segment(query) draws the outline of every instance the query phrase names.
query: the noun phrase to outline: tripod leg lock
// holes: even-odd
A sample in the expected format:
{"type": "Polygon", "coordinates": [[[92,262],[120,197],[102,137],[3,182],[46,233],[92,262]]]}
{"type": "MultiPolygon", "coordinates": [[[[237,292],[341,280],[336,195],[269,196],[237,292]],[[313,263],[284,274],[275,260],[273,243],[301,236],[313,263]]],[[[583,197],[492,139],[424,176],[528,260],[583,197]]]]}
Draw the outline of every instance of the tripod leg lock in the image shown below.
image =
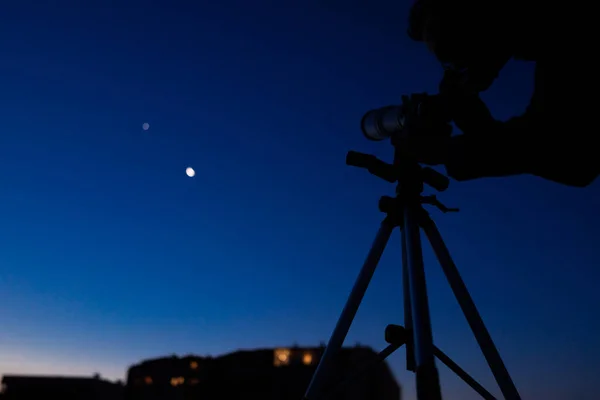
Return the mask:
{"type": "Polygon", "coordinates": [[[398,346],[399,347],[407,343],[408,337],[408,333],[406,329],[402,326],[398,325],[388,325],[385,330],[385,339],[387,343],[398,346]]]}

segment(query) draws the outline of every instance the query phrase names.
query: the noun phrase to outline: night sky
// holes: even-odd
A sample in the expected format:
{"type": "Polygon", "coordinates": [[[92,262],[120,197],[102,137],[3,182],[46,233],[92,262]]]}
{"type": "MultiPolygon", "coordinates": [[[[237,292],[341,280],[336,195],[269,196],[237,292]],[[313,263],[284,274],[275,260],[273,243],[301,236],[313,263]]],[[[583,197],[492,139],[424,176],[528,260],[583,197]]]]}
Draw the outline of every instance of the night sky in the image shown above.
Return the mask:
{"type": "MultiPolygon", "coordinates": [[[[353,149],[391,160],[391,146],[364,140],[359,127],[362,114],[372,108],[398,102],[401,94],[436,90],[442,72],[431,53],[405,36],[408,1],[343,2],[336,0],[241,1],[36,1],[3,2],[0,18],[0,373],[101,374],[110,379],[122,379],[128,366],[143,359],[173,354],[216,355],[242,348],[300,345],[313,346],[328,339],[382,218],[376,206],[380,195],[393,194],[393,186],[361,170],[345,166],[346,151],[353,149]],[[186,167],[195,168],[195,178],[186,177],[186,167]]],[[[600,349],[600,257],[597,253],[600,189],[598,182],[585,189],[567,187],[530,176],[455,182],[440,198],[449,206],[462,208],[459,214],[432,213],[524,399],[600,399],[598,384],[600,349]]],[[[429,246],[425,250],[435,343],[494,393],[500,394],[429,246]]],[[[384,348],[384,326],[402,321],[399,233],[394,234],[346,342],[384,348]]],[[[484,96],[495,117],[502,119],[524,112],[533,88],[533,64],[513,62],[484,96]]],[[[469,388],[440,365],[445,400],[478,398],[469,388]]],[[[403,349],[389,360],[408,400],[414,399],[414,375],[405,371],[403,349]]]]}

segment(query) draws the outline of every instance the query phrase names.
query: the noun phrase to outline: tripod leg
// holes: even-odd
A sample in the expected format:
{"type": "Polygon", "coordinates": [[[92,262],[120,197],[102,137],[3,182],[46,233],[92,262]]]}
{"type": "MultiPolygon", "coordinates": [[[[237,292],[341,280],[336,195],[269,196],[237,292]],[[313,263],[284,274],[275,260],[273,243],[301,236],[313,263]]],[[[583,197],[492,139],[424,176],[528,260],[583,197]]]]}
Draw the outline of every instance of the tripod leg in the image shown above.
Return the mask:
{"type": "Polygon", "coordinates": [[[438,348],[434,346],[434,353],[439,360],[443,363],[460,378],[472,388],[486,400],[496,400],[496,398],[492,395],[482,386],[476,381],[457,364],[438,348]]]}
{"type": "Polygon", "coordinates": [[[414,355],[416,366],[416,376],[417,396],[418,400],[441,400],[441,392],[438,372],[435,363],[433,340],[428,301],[421,244],[420,229],[418,218],[421,208],[412,204],[406,204],[404,214],[403,230],[405,237],[410,295],[410,302],[411,308],[414,355]]]}
{"type": "Polygon", "coordinates": [[[422,212],[421,225],[445,274],[471,329],[506,400],[520,400],[520,396],[484,323],[476,307],[442,238],[440,233],[432,219],[426,213],[422,212]]]}
{"type": "Polygon", "coordinates": [[[304,398],[310,400],[317,399],[321,393],[334,363],[334,359],[336,355],[340,350],[364,296],[379,261],[395,226],[392,221],[386,218],[382,223],[362,268],[340,316],[306,392],[304,398]]]}
{"type": "MultiPolygon", "coordinates": [[[[410,285],[409,278],[408,263],[407,252],[406,235],[403,225],[401,228],[401,239],[402,261],[402,273],[403,293],[404,315],[404,326],[406,330],[412,334],[413,330],[413,324],[412,317],[410,285]]],[[[415,363],[415,359],[413,341],[410,340],[405,343],[406,353],[406,369],[409,371],[415,372],[416,368],[415,363]]]]}

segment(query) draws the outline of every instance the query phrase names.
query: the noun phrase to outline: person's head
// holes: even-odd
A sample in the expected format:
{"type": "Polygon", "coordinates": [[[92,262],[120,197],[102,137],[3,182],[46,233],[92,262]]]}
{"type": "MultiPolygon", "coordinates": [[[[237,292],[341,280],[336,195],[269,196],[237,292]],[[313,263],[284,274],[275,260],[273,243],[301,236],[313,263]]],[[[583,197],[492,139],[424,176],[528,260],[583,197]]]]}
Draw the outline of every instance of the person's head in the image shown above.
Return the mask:
{"type": "Polygon", "coordinates": [[[408,34],[415,41],[424,42],[444,66],[459,70],[471,70],[471,74],[478,75],[482,81],[477,83],[480,91],[488,88],[499,71],[509,58],[513,56],[515,39],[514,23],[510,22],[512,11],[508,4],[512,1],[492,0],[416,0],[410,11],[408,34]]]}

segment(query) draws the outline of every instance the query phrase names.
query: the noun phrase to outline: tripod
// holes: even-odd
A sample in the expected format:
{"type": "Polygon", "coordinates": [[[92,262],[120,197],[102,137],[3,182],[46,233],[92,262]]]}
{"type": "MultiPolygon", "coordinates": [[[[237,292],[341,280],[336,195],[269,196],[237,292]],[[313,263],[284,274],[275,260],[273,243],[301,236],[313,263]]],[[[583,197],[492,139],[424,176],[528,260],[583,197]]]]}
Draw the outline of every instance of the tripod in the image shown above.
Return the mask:
{"type": "MultiPolygon", "coordinates": [[[[520,396],[482,319],[434,222],[423,208],[423,204],[433,205],[445,212],[459,210],[446,208],[433,196],[421,196],[425,183],[440,192],[447,189],[449,182],[448,178],[432,169],[422,167],[416,162],[411,162],[399,143],[392,138],[395,150],[393,165],[389,165],[374,156],[350,151],[345,162],[349,165],[365,168],[372,174],[389,182],[398,183],[395,198],[384,196],[379,203],[380,211],[386,214],[353,288],[323,354],[304,397],[305,400],[316,400],[333,395],[340,386],[334,387],[328,383],[333,364],[342,346],[382,254],[393,230],[398,226],[401,231],[403,291],[404,311],[404,326],[387,325],[384,337],[389,345],[379,354],[374,363],[382,361],[400,347],[406,345],[406,369],[415,373],[418,400],[442,400],[441,389],[435,359],[436,357],[485,399],[494,400],[493,396],[450,358],[433,344],[432,332],[422,253],[420,229],[424,231],[478,343],[505,399],[520,400],[520,396]]],[[[354,381],[354,377],[341,383],[341,386],[354,381]]]]}

